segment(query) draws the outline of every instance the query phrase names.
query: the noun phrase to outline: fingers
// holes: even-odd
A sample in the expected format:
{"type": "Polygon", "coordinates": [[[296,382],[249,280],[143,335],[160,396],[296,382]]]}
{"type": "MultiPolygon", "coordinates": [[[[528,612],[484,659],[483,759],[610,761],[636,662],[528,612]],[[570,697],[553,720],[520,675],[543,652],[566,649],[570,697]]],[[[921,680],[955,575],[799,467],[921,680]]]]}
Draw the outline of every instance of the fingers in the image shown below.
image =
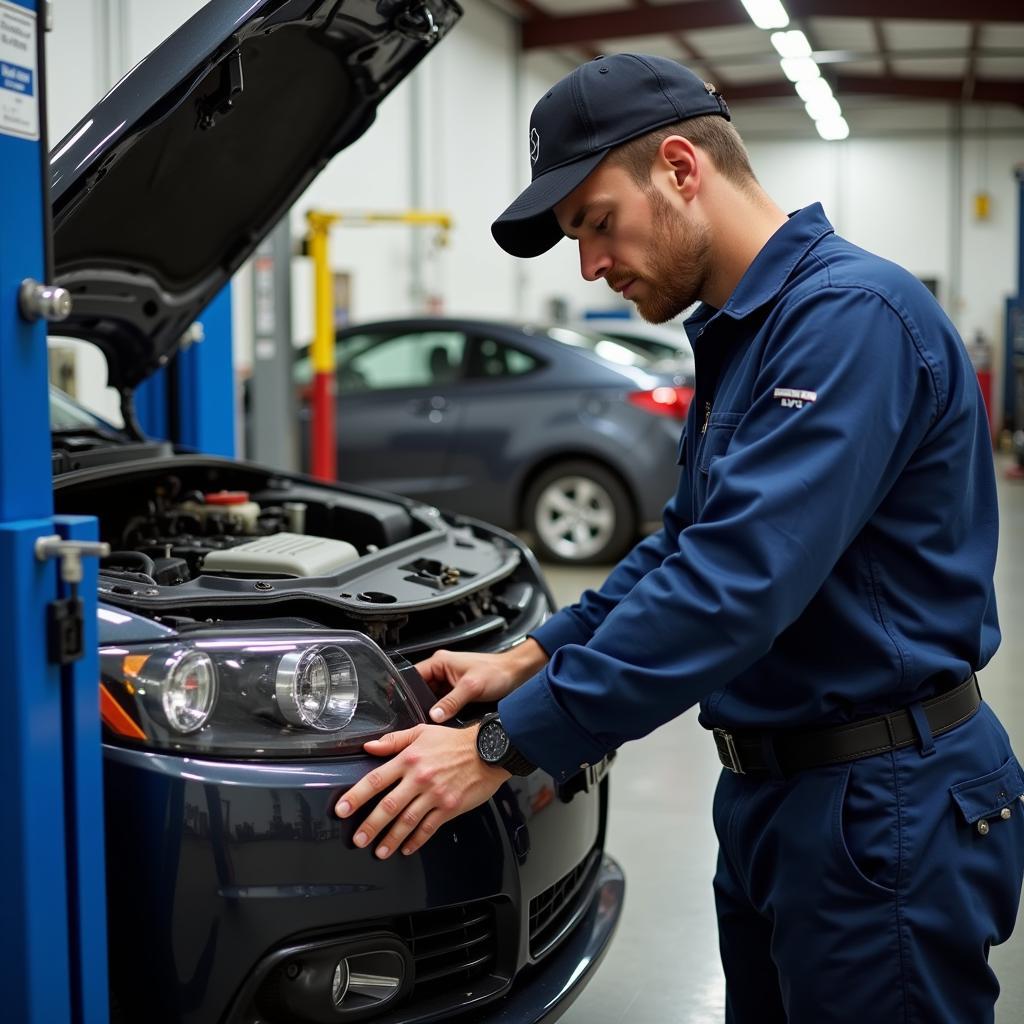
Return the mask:
{"type": "Polygon", "coordinates": [[[402,845],[402,853],[407,856],[414,853],[426,843],[449,818],[439,810],[434,810],[425,816],[413,835],[402,845]]]}
{"type": "Polygon", "coordinates": [[[397,731],[386,734],[376,739],[365,742],[363,747],[374,756],[389,757],[402,751],[416,739],[420,731],[420,727],[414,727],[413,729],[397,731]]]}
{"type": "Polygon", "coordinates": [[[426,683],[435,691],[448,685],[447,659],[449,652],[444,650],[439,650],[430,657],[418,663],[414,667],[426,683]]]}
{"type": "Polygon", "coordinates": [[[335,806],[335,813],[341,818],[348,817],[370,800],[381,793],[401,778],[404,769],[399,760],[392,760],[375,768],[348,790],[335,806]]]}
{"type": "MultiPolygon", "coordinates": [[[[353,839],[354,844],[361,848],[368,846],[394,821],[393,829],[398,833],[405,827],[402,838],[417,825],[420,819],[432,806],[431,798],[427,794],[417,795],[417,786],[407,781],[382,797],[373,811],[359,827],[353,839]]],[[[378,857],[387,857],[398,844],[384,840],[376,851],[378,857]]]]}
{"type": "Polygon", "coordinates": [[[401,812],[377,847],[375,853],[378,858],[385,859],[396,851],[407,837],[416,829],[432,810],[432,802],[429,796],[425,794],[421,794],[410,802],[401,812]]]}
{"type": "Polygon", "coordinates": [[[439,723],[449,720],[468,704],[477,700],[481,697],[484,687],[483,682],[478,676],[467,673],[459,681],[451,691],[434,704],[429,713],[432,720],[439,723]]]}

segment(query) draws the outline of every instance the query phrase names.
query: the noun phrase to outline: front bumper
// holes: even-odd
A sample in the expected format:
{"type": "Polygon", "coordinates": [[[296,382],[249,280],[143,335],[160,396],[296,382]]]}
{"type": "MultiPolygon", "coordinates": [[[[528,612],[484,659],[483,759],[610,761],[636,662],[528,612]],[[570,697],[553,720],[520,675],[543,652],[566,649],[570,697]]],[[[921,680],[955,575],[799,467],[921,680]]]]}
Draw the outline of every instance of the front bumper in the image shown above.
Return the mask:
{"type": "Polygon", "coordinates": [[[622,872],[602,856],[607,806],[607,782],[570,795],[541,773],[506,783],[489,803],[451,823],[416,855],[380,861],[350,842],[359,820],[341,822],[331,812],[336,798],[376,763],[365,757],[327,763],[240,763],[205,761],[107,746],[105,752],[109,932],[112,1000],[124,1020],[163,1024],[297,1024],[318,1019],[268,1010],[267,993],[281,989],[281,970],[301,971],[303,950],[383,934],[407,952],[411,982],[398,1002],[369,1018],[382,1024],[420,1024],[438,1020],[528,1022],[556,1019],[580,990],[607,947],[622,907],[622,872]]]}
{"type": "Polygon", "coordinates": [[[527,969],[516,979],[507,996],[477,1013],[463,1014],[453,1020],[460,1024],[549,1024],[562,1016],[580,994],[603,959],[618,923],[624,901],[625,881],[621,866],[607,854],[602,860],[594,892],[583,917],[562,945],[539,966],[527,969]]]}

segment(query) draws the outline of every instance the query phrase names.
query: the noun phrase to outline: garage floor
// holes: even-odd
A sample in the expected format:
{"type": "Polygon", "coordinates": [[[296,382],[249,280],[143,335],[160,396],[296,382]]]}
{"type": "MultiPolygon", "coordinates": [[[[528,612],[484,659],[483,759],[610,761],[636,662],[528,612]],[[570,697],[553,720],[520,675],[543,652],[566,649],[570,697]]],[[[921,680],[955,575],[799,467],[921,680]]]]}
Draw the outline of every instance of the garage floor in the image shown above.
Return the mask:
{"type": "MultiPolygon", "coordinates": [[[[719,767],[713,744],[697,723],[695,709],[641,741],[622,748],[614,767],[608,848],[623,865],[627,878],[627,900],[623,918],[611,949],[593,981],[561,1020],[568,1024],[710,1024],[724,1020],[724,983],[718,957],[716,927],[711,886],[717,847],[711,824],[711,799],[719,767]]],[[[1024,658],[1024,485],[1000,480],[1001,530],[997,583],[1003,643],[992,663],[980,677],[983,691],[1008,730],[1019,756],[1024,756],[1024,689],[1020,684],[1020,667],[1024,658]]],[[[1012,941],[992,951],[992,962],[1004,990],[996,1011],[996,1024],[1024,1021],[1024,913],[1012,941]]],[[[571,603],[583,588],[600,584],[604,572],[545,567],[559,604],[571,603]]]]}

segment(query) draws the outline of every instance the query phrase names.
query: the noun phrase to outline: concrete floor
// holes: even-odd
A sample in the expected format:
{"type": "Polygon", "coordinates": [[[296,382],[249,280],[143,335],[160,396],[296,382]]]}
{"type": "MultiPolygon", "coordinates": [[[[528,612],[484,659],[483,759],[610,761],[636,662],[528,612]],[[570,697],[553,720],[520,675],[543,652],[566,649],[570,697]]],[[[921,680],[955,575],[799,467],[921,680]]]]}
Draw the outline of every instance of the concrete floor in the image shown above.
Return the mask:
{"type": "MultiPolygon", "coordinates": [[[[609,953],[593,980],[562,1019],[567,1024],[710,1024],[724,1020],[724,982],[718,957],[716,924],[711,886],[717,847],[711,823],[712,794],[720,767],[707,733],[698,726],[694,709],[639,742],[624,746],[613,768],[611,814],[607,848],[622,864],[627,877],[627,899],[623,917],[609,953]]],[[[1008,729],[1019,756],[1024,757],[1024,694],[1019,674],[1024,654],[1024,510],[1024,484],[1000,481],[1001,537],[996,583],[1004,642],[993,661],[980,676],[983,692],[1008,729]]],[[[996,1024],[1019,1024],[1024,1018],[1024,913],[1013,940],[992,950],[991,961],[1003,987],[996,1013],[996,1024]]],[[[560,605],[573,602],[584,587],[599,585],[606,572],[547,566],[546,571],[560,605]]]]}

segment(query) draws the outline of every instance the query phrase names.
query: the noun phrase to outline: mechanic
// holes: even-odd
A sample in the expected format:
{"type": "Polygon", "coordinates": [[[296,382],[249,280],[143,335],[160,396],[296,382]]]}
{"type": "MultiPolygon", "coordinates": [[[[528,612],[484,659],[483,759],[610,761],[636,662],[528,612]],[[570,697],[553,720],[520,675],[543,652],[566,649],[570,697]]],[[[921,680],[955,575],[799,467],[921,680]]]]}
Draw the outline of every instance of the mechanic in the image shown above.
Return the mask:
{"type": "Polygon", "coordinates": [[[963,342],[930,293],[911,274],[838,238],[819,204],[787,216],[760,188],[722,96],[686,69],[667,59],[620,53],[586,63],[555,84],[533,110],[530,133],[532,182],[492,226],[495,240],[513,256],[536,257],[566,235],[578,243],[583,277],[623,293],[646,319],[662,323],[702,299],[687,325],[696,355],[696,391],[679,448],[680,483],[659,531],[640,542],[606,580],[503,655],[439,652],[417,667],[441,698],[430,717],[445,722],[469,701],[498,701],[497,714],[461,731],[426,724],[367,744],[367,751],[389,759],[342,796],[336,811],[345,818],[388,789],[354,839],[381,857],[418,850],[444,822],[487,800],[508,777],[540,767],[560,781],[701,702],[700,723],[713,732],[723,766],[712,812],[721,850],[714,884],[726,985],[726,1020],[735,1022],[920,1021],[930,1024],[992,1021],[998,986],[986,954],[1013,931],[1024,868],[1024,779],[1001,724],[980,697],[975,676],[999,645],[993,578],[998,533],[994,469],[983,403],[963,342]]]}

